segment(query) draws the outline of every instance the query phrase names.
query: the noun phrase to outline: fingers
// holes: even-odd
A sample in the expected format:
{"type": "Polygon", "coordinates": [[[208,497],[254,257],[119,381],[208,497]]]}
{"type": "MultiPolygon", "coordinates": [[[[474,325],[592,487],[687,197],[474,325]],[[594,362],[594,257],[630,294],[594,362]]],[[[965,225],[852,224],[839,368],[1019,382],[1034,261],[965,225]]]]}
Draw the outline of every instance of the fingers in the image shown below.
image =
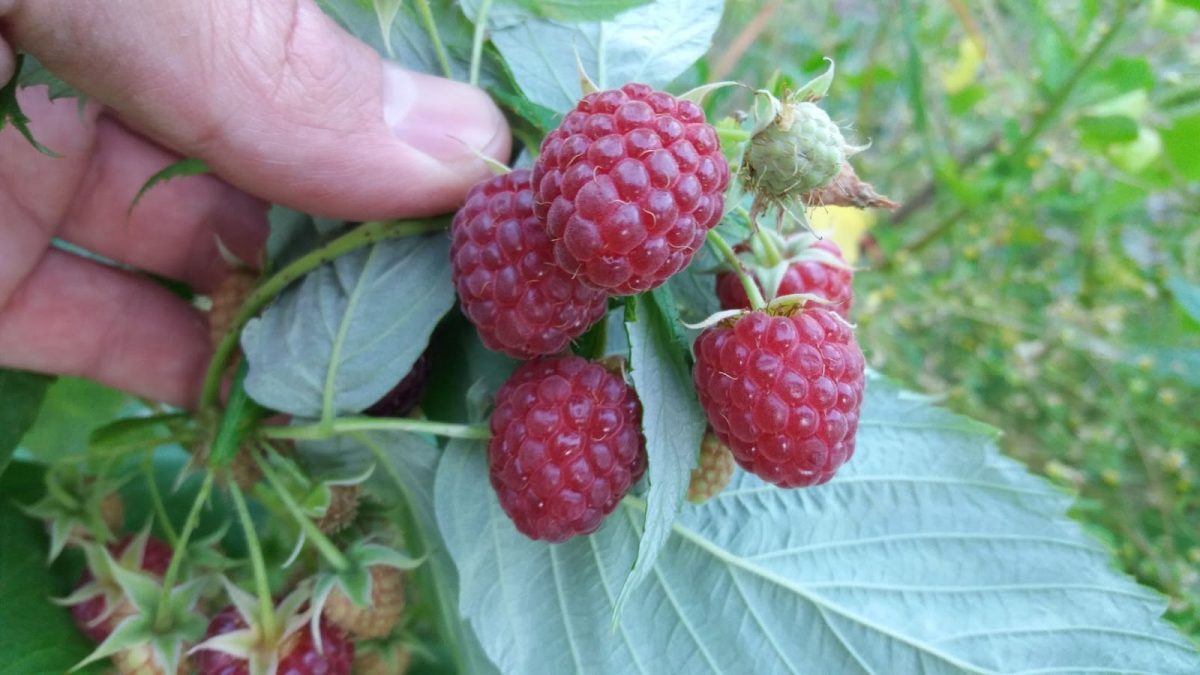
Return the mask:
{"type": "Polygon", "coordinates": [[[486,169],[464,144],[506,160],[510,142],[504,118],[483,92],[469,86],[385,66],[376,53],[341,30],[309,0],[166,0],[150,3],[133,0],[87,3],[70,0],[4,0],[6,36],[75,86],[118,110],[126,122],[183,154],[203,158],[220,176],[260,197],[319,214],[354,219],[426,215],[451,210],[486,169]]]}
{"type": "Polygon", "coordinates": [[[112,387],[188,408],[195,403],[210,353],[206,320],[199,312],[154,282],[59,251],[48,252],[0,311],[0,366],[90,378],[112,387]]]}
{"type": "Polygon", "coordinates": [[[14,74],[15,64],[15,57],[11,49],[4,40],[0,36],[0,86],[9,81],[14,74]]]}
{"type": "Polygon", "coordinates": [[[102,117],[96,122],[96,137],[91,161],[57,235],[96,253],[158,274],[183,281],[196,290],[207,291],[215,287],[228,267],[218,250],[218,238],[237,258],[252,264],[257,261],[267,236],[266,204],[237,190],[213,176],[195,176],[168,180],[153,186],[130,212],[132,200],[148,178],[180,158],[134,135],[114,120],[102,117]]]}

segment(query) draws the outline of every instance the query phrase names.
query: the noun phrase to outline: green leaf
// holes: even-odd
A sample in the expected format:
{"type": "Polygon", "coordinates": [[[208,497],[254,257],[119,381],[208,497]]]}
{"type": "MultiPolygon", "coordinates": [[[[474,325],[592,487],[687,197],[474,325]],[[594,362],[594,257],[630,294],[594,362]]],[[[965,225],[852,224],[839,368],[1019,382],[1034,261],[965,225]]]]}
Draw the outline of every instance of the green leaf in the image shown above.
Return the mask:
{"type": "Polygon", "coordinates": [[[678,316],[661,308],[663,300],[670,301],[670,293],[663,288],[638,297],[637,322],[626,324],[631,354],[630,373],[643,408],[643,432],[647,447],[649,488],[643,531],[638,547],[638,558],[619,595],[615,610],[618,615],[633,593],[652,571],[658,556],[671,534],[672,525],[686,496],[692,468],[696,465],[701,439],[706,427],[706,419],[697,399],[685,353],[677,341],[674,326],[678,316]]]}
{"type": "Polygon", "coordinates": [[[1200,323],[1200,285],[1189,283],[1183,276],[1176,275],[1167,279],[1167,285],[1181,309],[1196,322],[1200,323]]]}
{"type": "Polygon", "coordinates": [[[16,95],[17,89],[20,82],[23,63],[26,57],[23,53],[16,57],[14,76],[0,89],[0,131],[7,124],[11,124],[32,146],[40,152],[52,157],[60,157],[55,152],[38,142],[33,136],[28,126],[30,120],[20,108],[16,95]]]}
{"type": "Polygon", "coordinates": [[[512,4],[518,5],[533,12],[537,16],[562,22],[601,21],[611,19],[624,11],[649,4],[652,0],[512,0],[512,4]]]}
{"type": "Polygon", "coordinates": [[[34,424],[48,387],[54,380],[50,377],[44,375],[14,370],[0,369],[0,475],[2,475],[17,446],[28,429],[34,424]]]}
{"type": "MultiPolygon", "coordinates": [[[[577,52],[586,71],[601,88],[616,87],[629,82],[640,82],[659,87],[664,86],[689,67],[708,50],[721,16],[723,5],[722,0],[658,0],[652,3],[623,12],[609,20],[580,23],[565,23],[545,18],[517,3],[495,3],[488,17],[491,39],[510,70],[516,83],[527,98],[541,106],[561,112],[573,107],[582,94],[574,56],[577,52]]],[[[464,0],[463,9],[473,22],[478,17],[481,0],[464,0]]]]}
{"type": "MultiPolygon", "coordinates": [[[[40,469],[30,464],[18,463],[13,465],[0,482],[0,574],[0,665],[2,672],[24,675],[61,675],[87,655],[93,647],[75,627],[67,610],[53,604],[48,598],[65,595],[69,588],[61,566],[47,567],[45,563],[46,537],[41,524],[24,516],[14,506],[14,502],[31,503],[40,495],[42,482],[40,469]]],[[[102,668],[94,667],[75,672],[98,673],[102,668]]]]}
{"type": "Polygon", "coordinates": [[[1168,0],[1178,5],[1200,11],[1200,0],[1168,0]]]}
{"type": "Polygon", "coordinates": [[[435,494],[439,524],[462,581],[461,610],[504,673],[811,673],[979,673],[1024,671],[1196,673],[1200,664],[1195,648],[1162,621],[1163,599],[1111,570],[1111,557],[1065,516],[1069,499],[998,452],[992,433],[877,379],[871,379],[860,425],[857,455],[828,485],[783,491],[739,470],[726,490],[703,506],[686,506],[648,579],[630,600],[615,631],[608,624],[620,579],[635,559],[646,502],[629,496],[597,533],[554,546],[531,541],[517,533],[493,497],[466,499],[488,483],[486,460],[479,444],[451,442],[438,469],[435,494]]]}
{"type": "Polygon", "coordinates": [[[454,293],[448,263],[448,236],[439,234],[390,240],[346,254],[308,274],[300,283],[281,294],[262,316],[249,322],[242,333],[242,347],[250,366],[244,387],[251,397],[266,407],[301,417],[330,418],[335,414],[361,411],[378,400],[407,374],[424,349],[435,326],[454,304],[454,293]]]}
{"type": "Polygon", "coordinates": [[[1160,130],[1165,152],[1173,165],[1184,177],[1190,180],[1200,180],[1200,113],[1191,116],[1175,119],[1171,127],[1160,130]]]}
{"type": "Polygon", "coordinates": [[[44,403],[33,426],[29,430],[22,442],[22,446],[40,459],[48,461],[66,456],[83,454],[88,450],[90,433],[110,421],[121,409],[133,401],[127,395],[89,380],[79,378],[63,377],[54,382],[47,391],[44,403]]]}
{"type": "Polygon", "coordinates": [[[1101,145],[1129,142],[1138,139],[1138,123],[1129,117],[1121,115],[1109,115],[1099,116],[1090,115],[1081,117],[1076,124],[1086,139],[1101,145]]]}
{"type": "Polygon", "coordinates": [[[149,189],[162,182],[175,178],[207,174],[210,170],[206,163],[199,159],[193,158],[185,158],[169,165],[151,176],[140,188],[128,207],[127,214],[132,212],[141,199],[149,189]]]}
{"type": "Polygon", "coordinates": [[[25,54],[23,66],[17,79],[20,87],[26,87],[44,85],[48,87],[48,94],[51,101],[61,98],[85,98],[83,94],[70,85],[64,82],[48,70],[35,58],[31,55],[25,54]]]}

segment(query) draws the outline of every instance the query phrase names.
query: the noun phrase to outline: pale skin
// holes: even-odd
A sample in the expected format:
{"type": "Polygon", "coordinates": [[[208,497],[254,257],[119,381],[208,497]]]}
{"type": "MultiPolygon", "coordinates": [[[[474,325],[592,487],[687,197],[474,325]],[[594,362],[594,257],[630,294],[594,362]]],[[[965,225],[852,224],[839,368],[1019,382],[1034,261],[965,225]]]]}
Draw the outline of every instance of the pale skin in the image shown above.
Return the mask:
{"type": "Polygon", "coordinates": [[[454,210],[471,185],[489,172],[469,148],[506,161],[511,141],[502,114],[481,90],[391,66],[324,16],[311,0],[188,0],[81,2],[77,0],[0,0],[0,84],[12,76],[15,50],[27,52],[90,98],[81,115],[75,99],[48,101],[44,87],[23,89],[18,97],[38,140],[62,156],[56,159],[38,153],[12,127],[0,131],[0,366],[84,377],[142,396],[180,406],[194,406],[210,353],[205,315],[135,269],[182,281],[201,293],[214,288],[229,268],[218,251],[217,237],[241,259],[258,260],[265,239],[268,202],[347,220],[418,217],[454,210]],[[171,180],[152,189],[127,218],[130,200],[149,176],[184,156],[202,158],[216,175],[171,180]],[[50,247],[55,237],[130,267],[122,270],[50,247]]]}

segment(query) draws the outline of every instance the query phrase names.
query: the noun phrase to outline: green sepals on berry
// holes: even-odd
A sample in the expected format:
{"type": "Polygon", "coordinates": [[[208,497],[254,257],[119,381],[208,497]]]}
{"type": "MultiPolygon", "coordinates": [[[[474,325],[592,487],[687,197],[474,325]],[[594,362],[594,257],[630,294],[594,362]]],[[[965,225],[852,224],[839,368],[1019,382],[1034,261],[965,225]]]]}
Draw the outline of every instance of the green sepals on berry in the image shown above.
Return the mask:
{"type": "Polygon", "coordinates": [[[121,482],[82,474],[72,466],[56,465],[45,473],[46,492],[42,498],[30,505],[18,505],[27,516],[46,522],[50,538],[49,561],[54,561],[68,544],[80,545],[85,542],[108,543],[116,539],[124,520],[124,503],[118,491],[121,482]]]}
{"type": "Polygon", "coordinates": [[[338,631],[329,629],[322,621],[323,650],[319,649],[304,629],[313,613],[311,605],[311,584],[300,585],[274,607],[276,629],[272,630],[261,624],[257,599],[224,579],[226,591],[233,605],[218,613],[209,624],[206,639],[188,651],[201,675],[244,672],[250,675],[274,675],[279,672],[294,673],[318,672],[338,675],[349,674],[354,651],[353,643],[338,631]]]}
{"type": "MultiPolygon", "coordinates": [[[[743,268],[751,276],[768,301],[787,295],[808,294],[823,298],[844,318],[848,318],[853,302],[853,281],[854,269],[845,259],[839,246],[830,238],[822,238],[810,232],[800,232],[785,236],[763,227],[747,243],[737,247],[743,268]]],[[[716,279],[716,293],[722,309],[750,309],[750,304],[740,280],[734,272],[721,272],[716,279]]]]}
{"type": "Polygon", "coordinates": [[[331,569],[320,573],[316,578],[313,594],[313,615],[310,626],[314,642],[320,647],[319,619],[322,615],[331,623],[352,636],[363,638],[380,638],[391,634],[398,622],[404,607],[404,594],[401,572],[414,569],[423,562],[380,544],[365,540],[356,543],[343,552],[348,565],[340,570],[331,569]]]}
{"type": "MultiPolygon", "coordinates": [[[[292,459],[275,453],[269,453],[263,459],[279,485],[260,484],[254,495],[272,512],[286,517],[285,521],[300,517],[311,519],[323,533],[330,534],[343,530],[354,521],[361,494],[361,486],[370,476],[375,468],[373,464],[354,474],[339,473],[325,474],[318,467],[308,473],[301,469],[292,459]],[[285,500],[275,490],[285,490],[300,513],[294,513],[285,500]]],[[[292,556],[288,559],[293,561],[305,544],[306,538],[304,531],[300,528],[292,556]]]]}
{"type": "Polygon", "coordinates": [[[109,606],[115,608],[119,602],[126,613],[94,651],[73,669],[80,668],[110,656],[119,673],[143,673],[156,672],[173,674],[182,671],[188,647],[202,638],[206,623],[196,610],[196,605],[210,580],[203,577],[194,578],[170,589],[164,588],[162,579],[139,568],[145,544],[144,537],[138,546],[136,540],[124,550],[119,562],[103,547],[88,545],[89,561],[99,579],[101,568],[106,579],[114,585],[119,601],[108,600],[109,606]]]}

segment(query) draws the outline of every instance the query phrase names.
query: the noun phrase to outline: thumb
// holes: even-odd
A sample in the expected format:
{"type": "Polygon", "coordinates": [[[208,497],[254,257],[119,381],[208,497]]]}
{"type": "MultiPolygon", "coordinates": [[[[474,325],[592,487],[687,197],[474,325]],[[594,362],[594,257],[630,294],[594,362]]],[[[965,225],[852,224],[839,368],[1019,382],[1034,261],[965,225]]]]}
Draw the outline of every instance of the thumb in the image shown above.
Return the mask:
{"type": "Polygon", "coordinates": [[[349,219],[417,216],[445,212],[457,206],[468,188],[488,171],[471,149],[506,161],[511,142],[503,116],[484,92],[468,85],[410,71],[388,62],[333,23],[311,0],[112,0],[98,4],[73,0],[0,0],[0,27],[13,46],[27,51],[67,82],[111,108],[129,126],[184,155],[202,158],[219,176],[252,194],[308,212],[349,219]]]}

